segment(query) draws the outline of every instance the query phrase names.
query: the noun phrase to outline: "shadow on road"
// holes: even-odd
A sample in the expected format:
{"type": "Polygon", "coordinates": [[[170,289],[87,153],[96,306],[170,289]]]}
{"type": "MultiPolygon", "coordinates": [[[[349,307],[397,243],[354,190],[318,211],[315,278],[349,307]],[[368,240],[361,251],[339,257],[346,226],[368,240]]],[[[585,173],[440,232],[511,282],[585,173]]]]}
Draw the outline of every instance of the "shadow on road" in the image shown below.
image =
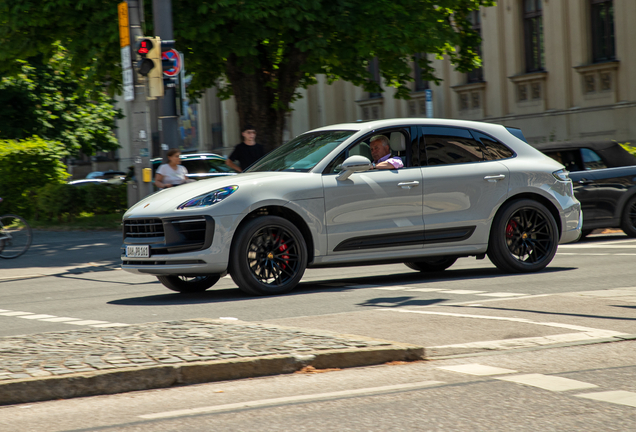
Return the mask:
{"type": "MultiPolygon", "coordinates": [[[[378,286],[388,285],[392,286],[399,285],[405,286],[440,281],[448,282],[472,279],[485,279],[501,277],[519,277],[528,276],[523,274],[513,275],[504,273],[496,269],[478,269],[447,270],[443,272],[422,273],[414,272],[346,278],[334,278],[302,282],[292,291],[284,296],[295,296],[327,292],[343,292],[361,289],[367,289],[369,285],[378,286]]],[[[149,296],[125,298],[109,302],[109,304],[131,306],[183,305],[190,304],[216,303],[232,301],[245,301],[256,300],[264,298],[250,296],[244,293],[237,288],[214,288],[202,293],[183,294],[170,292],[149,296]]],[[[392,300],[382,298],[369,300],[359,305],[376,307],[383,306],[379,303],[391,304],[391,307],[404,306],[424,306],[445,301],[450,299],[419,300],[408,297],[397,297],[392,300]]],[[[541,272],[548,273],[575,270],[575,267],[550,267],[541,272]]]]}
{"type": "MultiPolygon", "coordinates": [[[[626,321],[636,321],[636,317],[630,317],[608,316],[599,315],[583,314],[560,312],[556,312],[536,310],[512,308],[501,307],[472,306],[474,309],[485,310],[507,311],[518,312],[524,312],[536,314],[565,316],[585,318],[626,321]]],[[[449,305],[449,307],[454,307],[465,308],[465,306],[449,305]]],[[[636,308],[631,306],[613,306],[617,307],[636,308]]]]}

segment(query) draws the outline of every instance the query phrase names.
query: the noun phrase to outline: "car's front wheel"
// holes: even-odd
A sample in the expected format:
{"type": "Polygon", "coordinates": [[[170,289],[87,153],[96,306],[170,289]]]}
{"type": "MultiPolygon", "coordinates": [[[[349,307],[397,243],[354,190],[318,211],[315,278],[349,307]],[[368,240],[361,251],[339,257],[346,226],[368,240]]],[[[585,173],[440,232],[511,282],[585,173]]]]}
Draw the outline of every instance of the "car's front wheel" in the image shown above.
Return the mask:
{"type": "Polygon", "coordinates": [[[553,216],[545,206],[533,200],[527,199],[522,199],[505,204],[497,214],[493,222],[488,250],[488,257],[499,269],[508,272],[533,272],[543,269],[552,261],[557,249],[559,236],[557,226],[553,216]]]}
{"type": "Polygon", "coordinates": [[[268,295],[285,293],[291,290],[300,282],[307,265],[307,247],[302,235],[296,226],[286,219],[276,216],[262,216],[249,221],[238,230],[231,248],[229,270],[232,278],[239,288],[248,294],[259,295],[268,295]]]}
{"type": "Polygon", "coordinates": [[[621,229],[630,237],[636,237],[636,196],[632,196],[627,202],[623,210],[623,214],[621,220],[621,229]]]}
{"type": "Polygon", "coordinates": [[[214,274],[212,275],[205,275],[189,277],[187,276],[176,276],[172,275],[164,276],[157,276],[158,280],[165,286],[171,290],[183,293],[193,293],[202,292],[213,286],[220,279],[220,275],[214,274]]]}
{"type": "Polygon", "coordinates": [[[416,261],[412,262],[405,262],[404,264],[411,269],[423,272],[436,272],[445,270],[453,265],[457,261],[458,257],[450,257],[445,256],[441,257],[434,257],[416,261]]]}

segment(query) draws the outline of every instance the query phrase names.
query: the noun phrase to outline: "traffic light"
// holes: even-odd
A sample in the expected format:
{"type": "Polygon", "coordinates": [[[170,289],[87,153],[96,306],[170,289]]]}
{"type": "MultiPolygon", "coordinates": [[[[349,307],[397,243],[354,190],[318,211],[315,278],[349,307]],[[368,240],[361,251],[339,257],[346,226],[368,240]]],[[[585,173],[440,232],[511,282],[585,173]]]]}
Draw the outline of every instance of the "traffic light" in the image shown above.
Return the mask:
{"type": "Polygon", "coordinates": [[[143,37],[138,39],[137,49],[137,53],[141,58],[137,65],[137,69],[140,74],[148,78],[148,96],[151,98],[161,97],[164,95],[163,80],[163,70],[161,56],[161,39],[158,37],[143,37]]]}

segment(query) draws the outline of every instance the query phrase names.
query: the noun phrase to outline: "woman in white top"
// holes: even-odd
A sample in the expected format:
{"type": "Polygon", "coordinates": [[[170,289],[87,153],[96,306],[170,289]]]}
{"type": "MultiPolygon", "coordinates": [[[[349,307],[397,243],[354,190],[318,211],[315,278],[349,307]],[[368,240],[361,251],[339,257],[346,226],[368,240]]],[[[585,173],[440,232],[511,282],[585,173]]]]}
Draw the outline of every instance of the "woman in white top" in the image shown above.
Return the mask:
{"type": "Polygon", "coordinates": [[[156,186],[162,189],[171,187],[192,181],[187,178],[188,170],[181,165],[180,154],[181,154],[180,150],[172,148],[167,153],[168,163],[160,165],[160,166],[156,172],[155,181],[156,186]]]}

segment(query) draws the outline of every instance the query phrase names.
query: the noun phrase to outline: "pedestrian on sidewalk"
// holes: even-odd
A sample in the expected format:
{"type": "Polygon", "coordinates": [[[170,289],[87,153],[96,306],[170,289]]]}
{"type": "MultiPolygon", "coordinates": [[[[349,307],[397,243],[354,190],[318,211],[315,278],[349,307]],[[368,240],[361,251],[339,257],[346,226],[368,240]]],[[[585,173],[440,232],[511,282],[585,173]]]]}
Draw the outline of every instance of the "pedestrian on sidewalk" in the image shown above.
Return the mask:
{"type": "Polygon", "coordinates": [[[231,168],[241,173],[265,154],[263,145],[256,142],[256,131],[252,125],[246,125],[243,129],[241,133],[243,137],[243,142],[239,143],[227,159],[226,164],[231,168]],[[233,161],[238,161],[239,165],[238,165],[233,161]]]}

